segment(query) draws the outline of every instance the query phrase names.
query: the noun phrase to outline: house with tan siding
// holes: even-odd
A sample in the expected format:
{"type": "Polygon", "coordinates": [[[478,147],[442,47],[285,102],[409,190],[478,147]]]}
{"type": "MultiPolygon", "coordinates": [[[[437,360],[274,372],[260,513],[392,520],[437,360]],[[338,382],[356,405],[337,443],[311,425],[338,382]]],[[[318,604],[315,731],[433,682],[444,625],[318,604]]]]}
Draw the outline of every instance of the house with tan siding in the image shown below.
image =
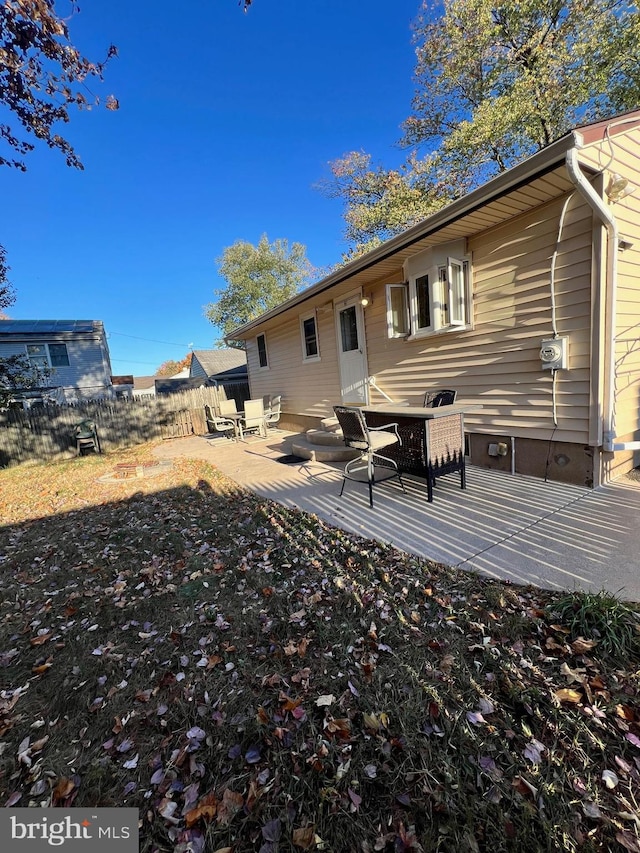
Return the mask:
{"type": "Polygon", "coordinates": [[[454,388],[460,400],[483,406],[465,416],[471,464],[596,487],[640,463],[640,110],[577,128],[524,161],[232,333],[231,338],[245,342],[252,397],[283,394],[282,426],[298,430],[317,427],[339,402],[370,406],[388,401],[420,406],[426,390],[454,388]],[[506,455],[491,455],[496,442],[506,447],[506,455]]]}

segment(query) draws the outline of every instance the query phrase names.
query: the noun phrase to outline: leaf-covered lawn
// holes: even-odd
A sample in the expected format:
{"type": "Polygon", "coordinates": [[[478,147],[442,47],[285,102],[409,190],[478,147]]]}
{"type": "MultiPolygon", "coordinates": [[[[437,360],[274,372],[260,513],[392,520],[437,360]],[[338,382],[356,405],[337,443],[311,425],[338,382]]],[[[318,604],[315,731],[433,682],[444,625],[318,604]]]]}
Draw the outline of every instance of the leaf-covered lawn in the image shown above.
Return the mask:
{"type": "Polygon", "coordinates": [[[156,851],[359,851],[639,851],[640,709],[636,622],[626,609],[621,620],[632,629],[630,652],[610,642],[602,653],[603,632],[577,633],[584,611],[549,593],[501,584],[423,561],[330,527],[314,517],[282,507],[244,491],[204,462],[182,459],[156,478],[99,483],[119,463],[149,461],[149,447],[112,456],[93,456],[54,465],[0,471],[0,632],[0,803],[6,806],[126,806],[140,809],[140,851],[156,851]]]}

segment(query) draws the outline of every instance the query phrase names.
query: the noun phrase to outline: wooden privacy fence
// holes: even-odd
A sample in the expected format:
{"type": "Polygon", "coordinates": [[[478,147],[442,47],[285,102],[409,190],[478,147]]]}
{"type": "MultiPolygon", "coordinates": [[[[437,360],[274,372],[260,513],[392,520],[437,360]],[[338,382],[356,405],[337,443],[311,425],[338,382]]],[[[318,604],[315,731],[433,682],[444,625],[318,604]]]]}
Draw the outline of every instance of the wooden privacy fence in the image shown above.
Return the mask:
{"type": "Polygon", "coordinates": [[[249,398],[248,383],[238,383],[233,385],[199,388],[155,397],[119,398],[110,400],[88,401],[66,406],[49,406],[27,410],[16,409],[0,412],[0,467],[8,467],[27,462],[43,462],[60,455],[75,451],[74,426],[84,419],[91,418],[96,424],[102,450],[107,451],[160,438],[170,438],[207,433],[205,405],[216,408],[220,400],[235,399],[238,408],[242,410],[244,401],[249,398]]]}

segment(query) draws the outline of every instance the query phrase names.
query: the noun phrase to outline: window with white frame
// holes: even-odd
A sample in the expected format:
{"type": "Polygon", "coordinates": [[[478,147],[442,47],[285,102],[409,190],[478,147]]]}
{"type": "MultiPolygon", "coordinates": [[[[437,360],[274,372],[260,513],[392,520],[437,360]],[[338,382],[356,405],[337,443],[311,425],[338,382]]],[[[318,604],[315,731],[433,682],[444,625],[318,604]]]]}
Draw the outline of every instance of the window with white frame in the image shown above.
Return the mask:
{"type": "Polygon", "coordinates": [[[304,361],[318,361],[320,357],[316,314],[314,312],[300,318],[303,358],[304,361]]]}
{"type": "Polygon", "coordinates": [[[388,333],[388,337],[405,337],[410,334],[410,326],[408,285],[404,283],[388,284],[386,288],[387,317],[388,333]]]}
{"type": "Polygon", "coordinates": [[[60,367],[69,366],[69,358],[66,344],[62,343],[56,344],[42,344],[26,344],[27,356],[30,364],[33,368],[46,370],[52,367],[60,367]]]}
{"type": "Polygon", "coordinates": [[[459,259],[452,254],[447,254],[442,250],[450,247],[443,247],[438,250],[430,250],[412,261],[409,267],[408,282],[401,284],[388,284],[386,288],[388,337],[411,337],[438,333],[464,328],[470,324],[470,264],[467,258],[459,259]]]}
{"type": "Polygon", "coordinates": [[[266,338],[265,334],[259,334],[256,338],[257,347],[258,351],[258,360],[260,368],[268,368],[268,358],[267,353],[266,338]]]}

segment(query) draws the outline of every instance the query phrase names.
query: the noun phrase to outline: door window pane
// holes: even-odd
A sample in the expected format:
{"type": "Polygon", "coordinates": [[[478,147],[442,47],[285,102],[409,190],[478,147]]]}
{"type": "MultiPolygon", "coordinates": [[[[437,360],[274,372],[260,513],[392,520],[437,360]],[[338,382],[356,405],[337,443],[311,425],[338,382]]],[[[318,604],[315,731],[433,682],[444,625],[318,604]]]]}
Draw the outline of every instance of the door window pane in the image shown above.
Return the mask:
{"type": "Polygon", "coordinates": [[[340,312],[340,323],[342,351],[347,352],[359,349],[357,323],[356,307],[352,306],[345,309],[340,312]]]}

